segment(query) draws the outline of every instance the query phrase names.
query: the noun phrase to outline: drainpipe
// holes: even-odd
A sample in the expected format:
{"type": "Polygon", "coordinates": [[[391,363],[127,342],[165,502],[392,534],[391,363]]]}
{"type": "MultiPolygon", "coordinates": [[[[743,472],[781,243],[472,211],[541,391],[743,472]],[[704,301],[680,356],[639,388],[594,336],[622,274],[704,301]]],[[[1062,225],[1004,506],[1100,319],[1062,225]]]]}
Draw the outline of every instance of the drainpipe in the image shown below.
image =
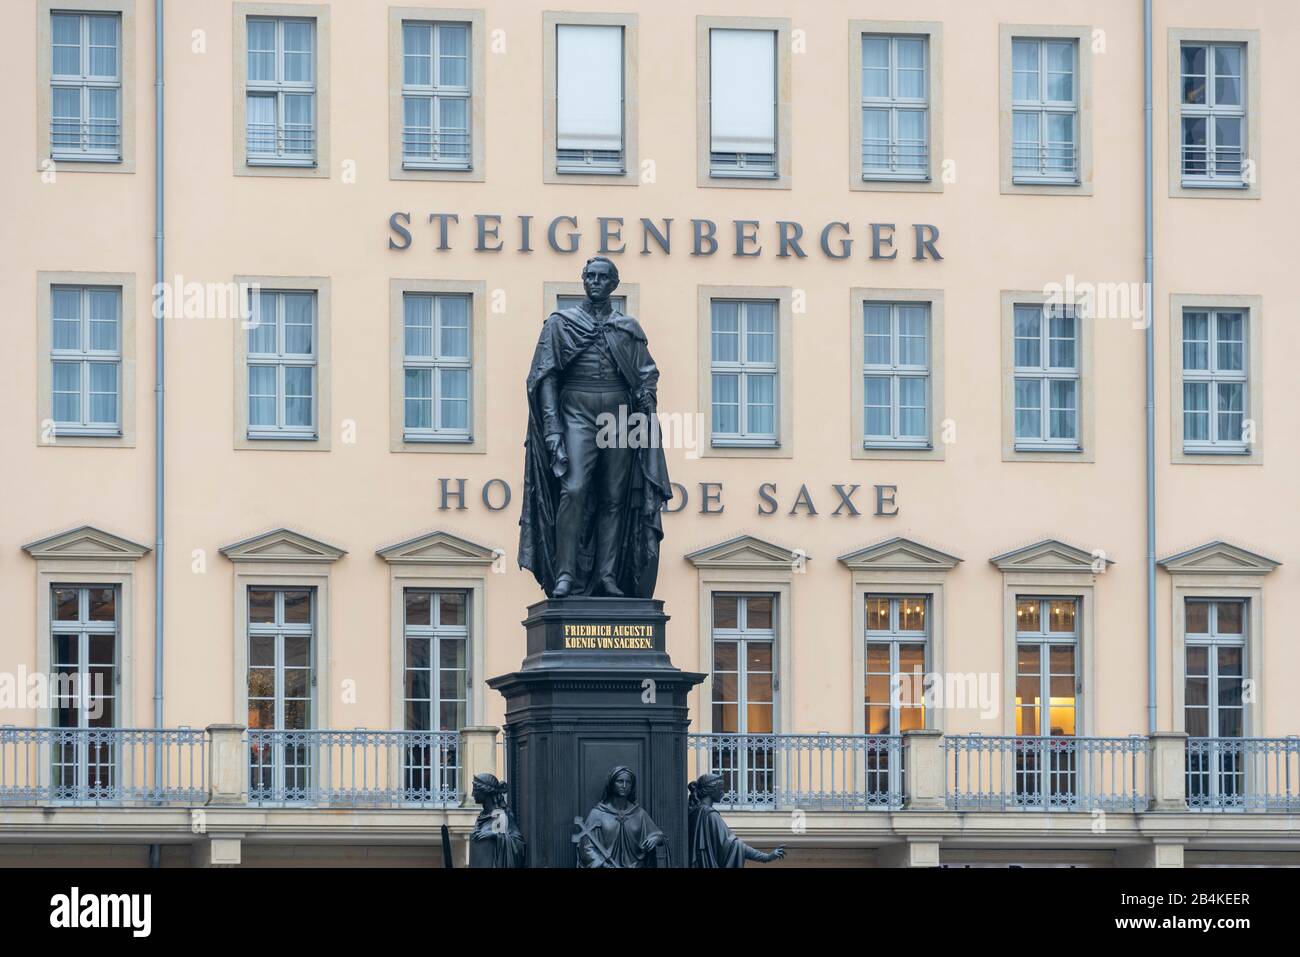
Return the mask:
{"type": "MultiPolygon", "coordinates": [[[[164,724],[164,528],[164,311],[159,308],[164,271],[164,135],[163,0],[154,0],[155,105],[155,202],[154,215],[155,281],[153,307],[155,322],[155,428],[154,451],[155,487],[155,537],[153,554],[155,579],[154,699],[154,728],[162,728],[164,724]]],[[[160,867],[160,845],[155,843],[149,847],[149,867],[160,867]]],[[[155,760],[155,791],[162,793],[162,762],[155,760]]]]}
{"type": "Polygon", "coordinates": [[[1148,714],[1148,729],[1151,734],[1157,731],[1156,570],[1156,499],[1155,458],[1154,277],[1153,202],[1152,4],[1154,0],[1144,0],[1144,266],[1146,323],[1145,328],[1145,390],[1146,541],[1147,549],[1146,569],[1148,714]]]}

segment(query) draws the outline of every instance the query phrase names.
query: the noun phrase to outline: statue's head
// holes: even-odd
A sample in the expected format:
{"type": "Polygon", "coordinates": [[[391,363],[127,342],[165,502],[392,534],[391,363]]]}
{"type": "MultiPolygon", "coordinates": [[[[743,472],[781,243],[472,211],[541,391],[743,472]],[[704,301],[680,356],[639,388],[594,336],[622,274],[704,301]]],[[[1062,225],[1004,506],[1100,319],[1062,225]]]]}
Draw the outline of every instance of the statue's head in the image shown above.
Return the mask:
{"type": "Polygon", "coordinates": [[[508,785],[490,773],[480,773],[475,775],[472,780],[472,798],[476,803],[485,804],[490,800],[500,803],[504,803],[508,785]]]}
{"type": "Polygon", "coordinates": [[[719,774],[711,772],[706,772],[688,785],[691,795],[698,799],[702,799],[706,797],[715,802],[721,799],[724,788],[724,778],[719,774]]]}
{"type": "Polygon", "coordinates": [[[603,797],[604,800],[608,801],[614,798],[621,798],[634,803],[636,799],[636,777],[630,768],[626,766],[618,766],[612,770],[607,781],[603,797]]]}
{"type": "Polygon", "coordinates": [[[605,303],[619,285],[619,275],[617,267],[610,259],[604,256],[595,256],[586,261],[581,274],[582,281],[588,298],[594,303],[605,303]]]}

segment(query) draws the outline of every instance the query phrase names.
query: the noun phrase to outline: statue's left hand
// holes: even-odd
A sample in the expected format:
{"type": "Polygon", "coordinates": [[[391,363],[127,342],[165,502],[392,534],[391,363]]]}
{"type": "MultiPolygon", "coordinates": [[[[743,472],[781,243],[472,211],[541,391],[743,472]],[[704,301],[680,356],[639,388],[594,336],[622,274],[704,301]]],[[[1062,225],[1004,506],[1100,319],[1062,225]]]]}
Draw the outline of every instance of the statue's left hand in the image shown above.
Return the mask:
{"type": "Polygon", "coordinates": [[[655,833],[646,838],[643,844],[643,849],[648,851],[665,842],[666,838],[663,833],[655,833]]]}

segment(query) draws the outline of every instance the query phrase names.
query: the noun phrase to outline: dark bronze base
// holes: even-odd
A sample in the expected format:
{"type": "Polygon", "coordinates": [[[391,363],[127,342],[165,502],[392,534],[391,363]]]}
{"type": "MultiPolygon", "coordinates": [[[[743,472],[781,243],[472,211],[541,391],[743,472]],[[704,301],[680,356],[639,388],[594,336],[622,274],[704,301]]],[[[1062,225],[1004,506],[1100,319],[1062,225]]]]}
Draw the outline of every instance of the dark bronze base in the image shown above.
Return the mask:
{"type": "Polygon", "coordinates": [[[528,652],[519,671],[490,679],[488,684],[506,697],[506,778],[510,785],[512,807],[529,846],[529,867],[574,867],[576,862],[576,818],[581,820],[599,800],[611,768],[625,764],[636,773],[639,802],[666,834],[673,866],[685,866],[687,850],[686,813],[688,694],[705,676],[674,668],[665,649],[665,623],[661,600],[653,599],[583,597],[547,600],[531,605],[525,622],[528,652]]]}

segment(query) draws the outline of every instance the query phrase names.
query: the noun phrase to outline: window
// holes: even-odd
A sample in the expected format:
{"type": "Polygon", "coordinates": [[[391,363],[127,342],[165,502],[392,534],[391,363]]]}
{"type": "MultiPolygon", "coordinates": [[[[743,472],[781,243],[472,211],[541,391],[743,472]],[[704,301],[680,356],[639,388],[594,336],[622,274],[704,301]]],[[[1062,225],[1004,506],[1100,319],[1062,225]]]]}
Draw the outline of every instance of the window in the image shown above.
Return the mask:
{"type": "Polygon", "coordinates": [[[1015,38],[1012,43],[1012,176],[1015,183],[1075,184],[1079,181],[1077,62],[1078,41],[1074,39],[1037,39],[1015,38]]]}
{"type": "Polygon", "coordinates": [[[50,154],[51,158],[84,161],[120,162],[122,158],[122,101],[121,15],[55,12],[51,14],[51,99],[50,154]]]}
{"type": "Polygon", "coordinates": [[[310,19],[251,17],[247,19],[246,160],[248,164],[314,166],[316,162],[316,78],[315,21],[310,19]]]}
{"type": "Polygon", "coordinates": [[[466,295],[418,294],[404,293],[404,436],[406,441],[469,441],[471,437],[471,375],[470,297],[466,295]]]}
{"type": "Polygon", "coordinates": [[[403,21],[402,26],[402,101],[403,113],[402,162],[404,168],[449,169],[469,169],[471,165],[471,82],[470,45],[471,25],[467,23],[436,23],[403,21]]]}
{"type": "Polygon", "coordinates": [[[864,302],[864,446],[913,447],[929,447],[929,306],[921,303],[892,303],[864,302]]]}
{"type": "Polygon", "coordinates": [[[457,590],[437,590],[406,588],[404,592],[404,728],[409,732],[432,732],[436,734],[412,736],[405,749],[404,786],[408,798],[418,801],[453,801],[458,793],[459,741],[436,733],[457,732],[467,725],[469,682],[468,592],[457,590]]]}
{"type": "Polygon", "coordinates": [[[748,301],[714,300],[711,305],[712,442],[716,445],[777,445],[778,441],[777,426],[777,303],[773,301],[748,301]]]}
{"type": "Polygon", "coordinates": [[[457,590],[436,590],[409,588],[405,590],[405,728],[409,730],[458,731],[465,726],[468,700],[468,659],[467,592],[457,590]]]}
{"type": "Polygon", "coordinates": [[[712,600],[712,731],[715,736],[710,767],[724,777],[724,801],[741,805],[773,803],[775,796],[775,749],[770,739],[750,736],[771,734],[774,729],[775,667],[775,596],[768,594],[714,594],[712,600]]]}
{"type": "MultiPolygon", "coordinates": [[[[1071,598],[1040,598],[1035,596],[1016,600],[1015,732],[1018,738],[1069,738],[1076,734],[1078,665],[1078,600],[1071,598]]],[[[1021,806],[1069,807],[1077,803],[1078,755],[1074,749],[1018,739],[1014,747],[1015,803],[1021,806]]]]}
{"type": "Polygon", "coordinates": [[[777,31],[769,30],[711,28],[709,32],[710,67],[709,80],[710,153],[709,174],[715,177],[749,177],[772,178],[778,177],[776,88],[777,54],[777,31]]]}
{"type": "Polygon", "coordinates": [[[116,723],[118,626],[117,587],[110,585],[79,586],[55,585],[52,591],[52,670],[56,681],[52,701],[55,726],[63,728],[114,727],[116,723]]]}
{"type": "Polygon", "coordinates": [[[250,755],[250,799],[305,800],[310,797],[313,747],[304,735],[292,733],[312,729],[315,680],[313,654],[314,618],[314,590],[309,588],[253,588],[247,589],[248,625],[247,713],[250,755]]]}
{"type": "Polygon", "coordinates": [[[1180,49],[1181,131],[1181,177],[1183,186],[1231,187],[1247,185],[1243,177],[1246,115],[1245,72],[1246,46],[1239,43],[1201,43],[1183,42],[1180,49]]]}
{"type": "Polygon", "coordinates": [[[865,728],[867,734],[899,734],[904,731],[924,728],[923,680],[928,670],[928,596],[870,596],[866,598],[866,637],[865,728]]]}
{"type": "Polygon", "coordinates": [[[922,36],[862,35],[862,176],[864,180],[876,179],[923,180],[929,176],[927,38],[922,36]]]}
{"type": "Polygon", "coordinates": [[[1219,743],[1219,739],[1239,739],[1245,734],[1245,708],[1244,704],[1247,603],[1240,600],[1189,600],[1185,601],[1185,684],[1184,703],[1185,729],[1188,736],[1187,775],[1187,800],[1190,808],[1241,806],[1246,794],[1246,755],[1234,742],[1219,743]]]}
{"type": "Polygon", "coordinates": [[[560,173],[598,173],[621,174],[625,172],[624,133],[624,27],[620,25],[560,23],[556,25],[556,171],[560,173]]]}
{"type": "Polygon", "coordinates": [[[115,798],[118,749],[116,740],[108,731],[91,731],[116,727],[118,691],[118,610],[117,589],[110,585],[83,586],[55,585],[52,590],[52,709],[55,726],[84,733],[57,737],[51,745],[51,782],[55,798],[78,799],[115,798]]]}
{"type": "Polygon", "coordinates": [[[1049,304],[1018,304],[1014,306],[1014,423],[1015,449],[1079,449],[1079,393],[1080,389],[1079,322],[1072,307],[1049,304]]]}
{"type": "Polygon", "coordinates": [[[247,338],[248,437],[306,439],[316,439],[316,294],[310,291],[273,291],[253,290],[252,295],[252,316],[247,338]]]}
{"type": "Polygon", "coordinates": [[[56,435],[92,435],[115,436],[122,434],[122,353],[121,289],[117,287],[83,286],[54,286],[50,289],[52,388],[51,406],[56,435]]]}
{"type": "Polygon", "coordinates": [[[1247,452],[1246,434],[1248,383],[1246,348],[1246,319],[1241,309],[1185,309],[1182,314],[1183,396],[1183,439],[1185,452],[1247,452]]]}

